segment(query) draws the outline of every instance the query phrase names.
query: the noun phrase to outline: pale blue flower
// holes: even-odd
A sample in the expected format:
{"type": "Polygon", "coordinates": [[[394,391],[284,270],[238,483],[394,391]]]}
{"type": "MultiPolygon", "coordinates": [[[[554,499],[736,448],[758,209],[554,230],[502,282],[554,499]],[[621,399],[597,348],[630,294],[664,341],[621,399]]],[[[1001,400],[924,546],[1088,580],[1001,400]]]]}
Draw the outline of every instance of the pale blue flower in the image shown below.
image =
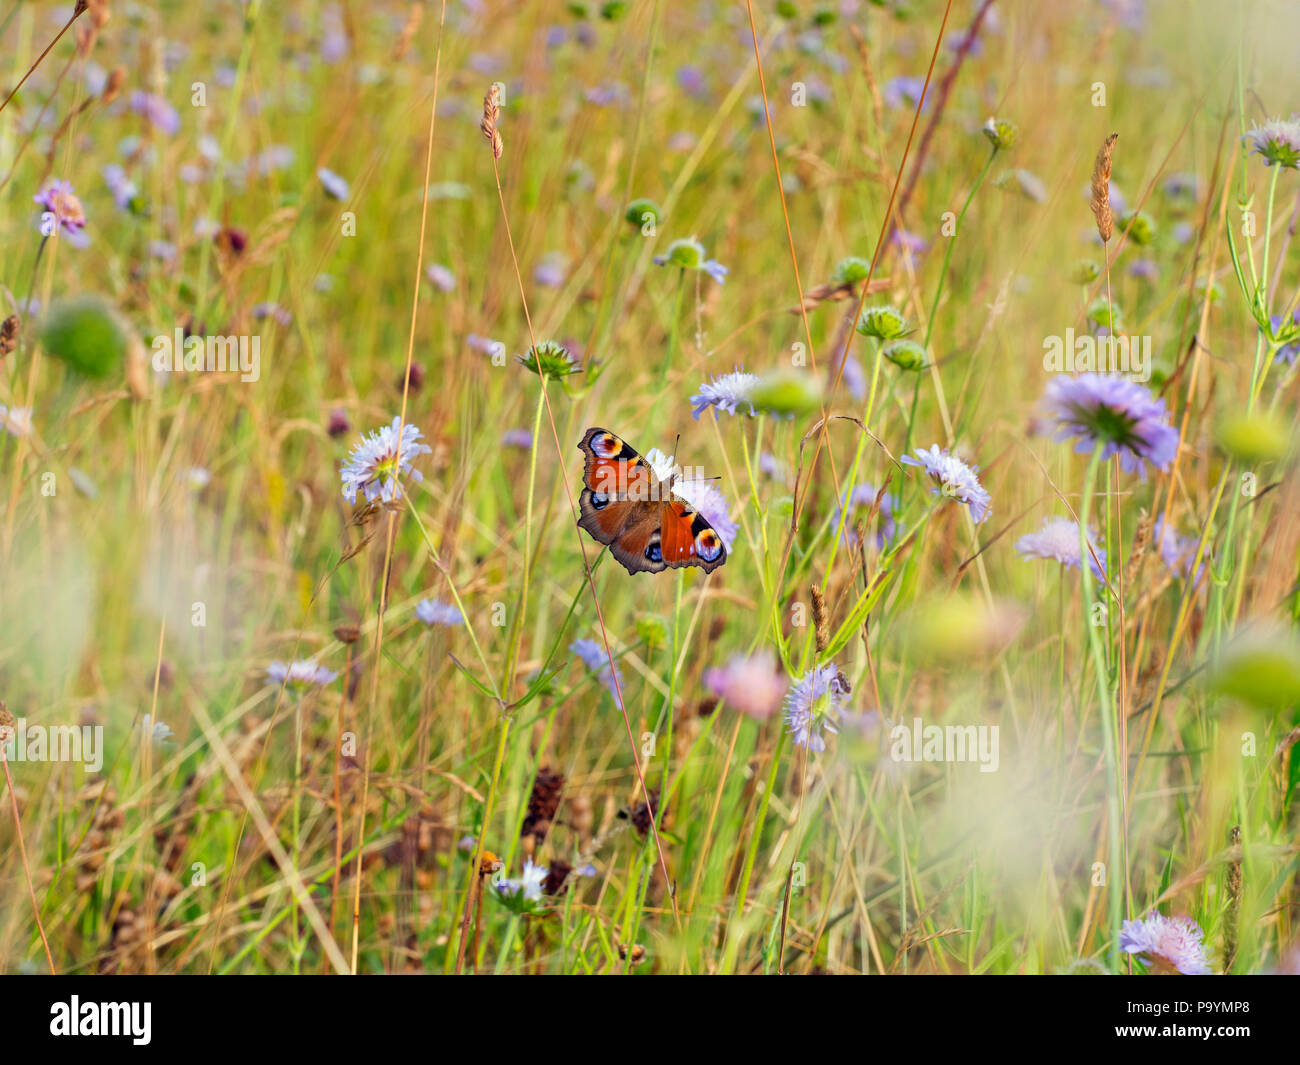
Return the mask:
{"type": "Polygon", "coordinates": [[[350,504],[355,502],[359,492],[367,502],[393,502],[403,497],[402,478],[408,474],[417,482],[423,480],[422,474],[413,468],[413,462],[419,455],[431,453],[433,449],[420,442],[421,430],[409,423],[402,425],[400,417],[395,417],[391,424],[371,433],[354,447],[347,464],[340,469],[343,496],[350,504]],[[400,443],[400,469],[398,464],[400,443]]]}

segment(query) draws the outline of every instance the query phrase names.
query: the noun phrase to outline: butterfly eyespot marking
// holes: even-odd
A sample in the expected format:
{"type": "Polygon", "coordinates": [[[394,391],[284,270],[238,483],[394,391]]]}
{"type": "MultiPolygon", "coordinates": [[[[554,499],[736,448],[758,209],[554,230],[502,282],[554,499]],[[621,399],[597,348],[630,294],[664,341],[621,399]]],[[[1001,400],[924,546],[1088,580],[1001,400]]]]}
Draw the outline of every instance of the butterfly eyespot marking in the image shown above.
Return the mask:
{"type": "Polygon", "coordinates": [[[645,550],[644,554],[649,561],[657,563],[662,561],[662,555],[659,543],[651,543],[645,550]]]}
{"type": "Polygon", "coordinates": [[[610,498],[606,493],[593,491],[590,496],[590,500],[592,507],[596,510],[602,510],[609,504],[610,498]]]}
{"type": "Polygon", "coordinates": [[[698,534],[695,542],[696,552],[700,558],[707,562],[711,562],[715,560],[722,554],[723,548],[720,540],[711,529],[706,529],[698,534]]]}
{"type": "Polygon", "coordinates": [[[594,437],[591,443],[592,450],[600,458],[611,458],[617,456],[623,449],[623,443],[616,435],[609,433],[594,437]]]}

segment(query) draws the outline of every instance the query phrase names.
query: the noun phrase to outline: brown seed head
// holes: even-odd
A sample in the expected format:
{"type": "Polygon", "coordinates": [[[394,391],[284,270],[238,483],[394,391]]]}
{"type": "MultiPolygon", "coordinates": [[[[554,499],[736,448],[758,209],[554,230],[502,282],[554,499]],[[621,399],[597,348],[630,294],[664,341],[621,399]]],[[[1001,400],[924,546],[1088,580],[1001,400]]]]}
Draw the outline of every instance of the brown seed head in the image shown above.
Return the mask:
{"type": "Polygon", "coordinates": [[[494,158],[499,160],[503,153],[503,141],[497,127],[500,111],[500,86],[494,82],[484,99],[483,114],[480,127],[485,137],[491,142],[494,158]]]}
{"type": "Polygon", "coordinates": [[[1112,169],[1112,153],[1119,133],[1112,133],[1107,137],[1098,153],[1095,161],[1090,184],[1091,192],[1090,206],[1095,216],[1098,232],[1104,243],[1108,243],[1113,233],[1113,215],[1110,203],[1109,185],[1112,169]]]}

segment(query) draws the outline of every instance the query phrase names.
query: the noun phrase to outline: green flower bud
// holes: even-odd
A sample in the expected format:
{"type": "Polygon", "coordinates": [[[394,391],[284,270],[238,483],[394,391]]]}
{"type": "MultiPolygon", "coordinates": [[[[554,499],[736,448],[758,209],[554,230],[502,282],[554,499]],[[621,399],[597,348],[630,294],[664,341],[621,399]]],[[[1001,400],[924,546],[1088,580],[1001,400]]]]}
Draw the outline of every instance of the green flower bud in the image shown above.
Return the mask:
{"type": "Polygon", "coordinates": [[[791,369],[780,371],[761,377],[753,387],[749,398],[754,407],[775,417],[791,417],[808,414],[821,408],[821,392],[816,378],[811,373],[791,369]]]}
{"type": "Polygon", "coordinates": [[[857,332],[862,335],[883,340],[899,339],[914,331],[908,324],[902,313],[890,306],[879,306],[864,309],[857,325],[857,332]]]}
{"type": "Polygon", "coordinates": [[[662,219],[662,209],[653,201],[646,198],[638,198],[627,205],[624,216],[626,221],[633,226],[639,228],[645,226],[647,222],[657,226],[662,219]]]}
{"type": "Polygon", "coordinates": [[[553,341],[543,341],[526,353],[516,356],[518,362],[534,373],[539,373],[538,365],[540,361],[540,374],[549,380],[556,380],[580,372],[582,368],[565,347],[553,341]]]}
{"type": "Polygon", "coordinates": [[[1141,246],[1149,246],[1155,240],[1156,227],[1153,219],[1144,212],[1131,212],[1120,219],[1121,230],[1127,229],[1129,238],[1134,244],[1141,246]]]}
{"type": "Polygon", "coordinates": [[[1257,412],[1253,414],[1238,413],[1225,418],[1218,427],[1215,440],[1224,453],[1245,465],[1252,466],[1278,460],[1285,456],[1290,447],[1290,436],[1287,424],[1277,416],[1266,412],[1257,412]]]}
{"type": "Polygon", "coordinates": [[[1101,266],[1093,260],[1078,260],[1072,267],[1070,273],[1070,280],[1078,284],[1090,284],[1096,281],[1101,275],[1101,266]]]}
{"type": "Polygon", "coordinates": [[[900,339],[886,343],[882,350],[884,357],[897,366],[904,370],[919,370],[924,366],[926,359],[926,352],[923,346],[911,340],[900,339]]]}
{"type": "Polygon", "coordinates": [[[636,628],[639,638],[649,647],[661,647],[667,642],[669,631],[666,620],[662,616],[646,614],[638,618],[636,622],[636,628]]]}
{"type": "Polygon", "coordinates": [[[1004,150],[1012,148],[1018,139],[1019,132],[1017,127],[1007,120],[990,117],[982,128],[983,133],[996,150],[1004,150]]]}
{"type": "Polygon", "coordinates": [[[832,282],[837,285],[853,284],[865,281],[870,271],[870,261],[860,257],[850,256],[840,261],[835,267],[832,273],[832,282]]]}
{"type": "Polygon", "coordinates": [[[1211,690],[1263,709],[1278,709],[1295,705],[1300,699],[1300,649],[1292,633],[1281,630],[1262,630],[1247,633],[1233,640],[1214,664],[1208,681],[1211,690]]]}
{"type": "Polygon", "coordinates": [[[54,303],[41,326],[40,342],[46,352],[67,364],[69,368],[87,377],[102,379],[110,377],[124,366],[129,344],[128,334],[116,312],[97,296],[84,296],[54,303]]]}
{"type": "Polygon", "coordinates": [[[1095,325],[1107,327],[1113,335],[1123,329],[1121,311],[1119,307],[1110,303],[1103,297],[1098,297],[1089,306],[1087,312],[1087,320],[1095,325]]]}

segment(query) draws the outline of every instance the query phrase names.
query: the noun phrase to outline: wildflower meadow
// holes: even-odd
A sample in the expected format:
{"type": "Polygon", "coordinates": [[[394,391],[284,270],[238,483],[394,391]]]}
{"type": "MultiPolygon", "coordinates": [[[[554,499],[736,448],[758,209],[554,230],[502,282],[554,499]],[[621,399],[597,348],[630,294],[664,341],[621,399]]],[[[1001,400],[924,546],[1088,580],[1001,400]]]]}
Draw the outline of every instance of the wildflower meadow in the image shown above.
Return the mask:
{"type": "Polygon", "coordinates": [[[1150,976],[1300,973],[1300,486],[1295,473],[1300,330],[1300,7],[1263,0],[737,0],[517,3],[500,0],[11,3],[0,17],[0,972],[33,974],[1066,975],[1150,976]]]}

